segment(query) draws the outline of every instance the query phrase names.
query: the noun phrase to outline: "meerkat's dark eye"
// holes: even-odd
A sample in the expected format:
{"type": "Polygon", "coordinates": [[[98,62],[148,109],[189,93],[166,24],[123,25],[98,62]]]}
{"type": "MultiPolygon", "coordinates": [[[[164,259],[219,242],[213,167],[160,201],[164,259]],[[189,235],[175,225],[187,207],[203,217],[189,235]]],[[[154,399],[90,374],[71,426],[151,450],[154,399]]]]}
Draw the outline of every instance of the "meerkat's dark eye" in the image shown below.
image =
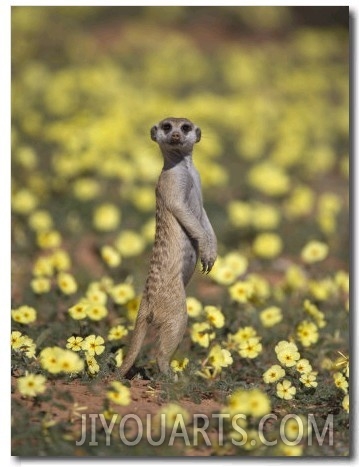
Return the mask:
{"type": "Polygon", "coordinates": [[[164,123],[162,126],[163,131],[167,132],[171,130],[172,129],[172,125],[169,123],[164,123]]]}
{"type": "Polygon", "coordinates": [[[192,129],[191,125],[187,124],[183,124],[181,128],[183,132],[187,133],[191,131],[192,129]]]}

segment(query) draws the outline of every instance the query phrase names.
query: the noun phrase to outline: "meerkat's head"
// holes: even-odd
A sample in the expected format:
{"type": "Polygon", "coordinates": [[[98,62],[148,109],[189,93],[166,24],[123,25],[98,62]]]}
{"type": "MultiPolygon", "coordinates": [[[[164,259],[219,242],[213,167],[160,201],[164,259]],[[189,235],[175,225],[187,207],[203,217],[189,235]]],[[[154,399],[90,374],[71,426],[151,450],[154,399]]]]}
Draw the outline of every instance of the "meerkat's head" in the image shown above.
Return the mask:
{"type": "Polygon", "coordinates": [[[185,118],[178,118],[170,117],[161,121],[156,125],[151,128],[151,139],[159,144],[162,149],[169,150],[177,149],[181,151],[191,151],[194,144],[200,141],[201,137],[201,132],[200,128],[195,126],[191,121],[185,118]]]}

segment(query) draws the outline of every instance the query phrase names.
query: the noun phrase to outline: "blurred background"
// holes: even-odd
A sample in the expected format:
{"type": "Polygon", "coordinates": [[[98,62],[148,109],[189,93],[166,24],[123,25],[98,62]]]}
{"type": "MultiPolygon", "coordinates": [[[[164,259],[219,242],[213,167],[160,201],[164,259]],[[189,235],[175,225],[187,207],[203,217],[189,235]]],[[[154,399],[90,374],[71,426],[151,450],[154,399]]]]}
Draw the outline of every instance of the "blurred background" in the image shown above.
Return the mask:
{"type": "MultiPolygon", "coordinates": [[[[73,259],[73,271],[80,284],[96,279],[121,262],[111,273],[118,281],[132,275],[139,290],[142,286],[153,241],[155,196],[154,187],[162,166],[161,154],[149,136],[150,127],[167,116],[187,117],[201,127],[203,139],[195,148],[194,161],[202,176],[205,205],[218,237],[220,256],[236,249],[249,259],[252,270],[269,270],[274,275],[298,260],[302,246],[315,238],[330,245],[327,267],[348,269],[349,241],[349,11],[346,7],[25,7],[12,7],[12,232],[14,301],[21,302],[35,258],[50,249],[62,246],[73,259]]],[[[207,296],[209,289],[201,289],[199,274],[190,286],[200,296],[207,296]]]]}

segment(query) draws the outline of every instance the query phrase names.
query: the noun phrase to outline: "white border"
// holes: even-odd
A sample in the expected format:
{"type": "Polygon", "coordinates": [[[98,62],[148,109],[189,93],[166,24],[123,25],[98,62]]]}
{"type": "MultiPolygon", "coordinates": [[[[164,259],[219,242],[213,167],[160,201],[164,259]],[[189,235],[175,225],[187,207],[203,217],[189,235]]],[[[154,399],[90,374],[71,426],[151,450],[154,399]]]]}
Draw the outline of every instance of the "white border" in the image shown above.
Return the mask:
{"type": "MultiPolygon", "coordinates": [[[[140,6],[171,6],[175,5],[204,6],[273,6],[269,1],[253,2],[224,1],[219,3],[213,2],[164,1],[150,2],[101,2],[87,1],[64,1],[51,3],[47,1],[12,1],[0,0],[0,35],[1,45],[0,60],[1,80],[0,84],[1,106],[0,171],[1,183],[0,188],[1,198],[1,226],[3,226],[0,244],[0,251],[1,265],[0,269],[1,301],[1,312],[5,317],[9,316],[11,283],[10,268],[11,255],[10,244],[10,226],[11,222],[10,213],[10,155],[11,151],[10,134],[10,124],[11,50],[11,6],[140,6]]],[[[2,425],[5,431],[5,436],[0,436],[0,450],[3,459],[7,457],[7,465],[16,466],[27,464],[35,467],[39,466],[43,467],[45,462],[55,466],[69,465],[87,462],[101,466],[114,463],[124,465],[132,465],[162,461],[169,463],[171,459],[148,459],[144,460],[126,459],[112,459],[100,460],[92,458],[78,459],[69,458],[59,459],[23,459],[10,457],[10,441],[11,437],[10,426],[10,384],[6,384],[6,392],[1,392],[2,397],[6,397],[1,406],[6,415],[2,412],[2,425]]],[[[6,364],[1,370],[9,382],[10,366],[8,348],[9,332],[10,326],[0,326],[1,337],[0,342],[6,364]]],[[[315,6],[349,6],[355,30],[358,8],[354,2],[333,1],[317,2],[315,6]]],[[[351,36],[354,42],[353,48],[352,79],[357,78],[357,64],[355,58],[357,43],[356,33],[351,36]]],[[[300,2],[276,1],[273,5],[284,6],[314,6],[313,2],[300,2]]],[[[357,194],[353,186],[352,214],[356,221],[358,212],[357,194]]],[[[236,462],[244,463],[247,459],[224,459],[216,458],[216,464],[227,465],[236,462]]],[[[352,312],[355,313],[357,282],[354,274],[355,283],[351,280],[351,286],[354,290],[353,295],[352,312]]],[[[358,409],[357,404],[351,404],[351,420],[355,423],[358,418],[358,409]]],[[[355,136],[358,132],[358,118],[355,118],[352,137],[353,151],[356,147],[355,136]]],[[[193,460],[182,458],[186,463],[191,465],[195,462],[207,462],[213,459],[203,458],[197,458],[193,460]]],[[[251,459],[250,464],[259,465],[263,462],[271,463],[270,459],[259,459],[251,459]]],[[[353,446],[357,445],[354,439],[358,429],[352,425],[351,429],[353,446]]],[[[354,165],[355,173],[352,177],[352,183],[358,179],[358,162],[354,165]]],[[[352,115],[357,111],[356,90],[352,96],[354,100],[352,115]]],[[[352,273],[357,262],[357,252],[354,247],[355,256],[352,267],[352,273]]],[[[279,459],[272,459],[276,463],[287,463],[287,458],[279,459]]],[[[352,243],[355,239],[354,233],[358,230],[353,221],[352,243]]],[[[356,449],[354,449],[354,458],[342,460],[351,463],[356,459],[356,449]]],[[[325,462],[334,463],[339,459],[325,458],[325,462]]],[[[305,462],[309,464],[317,463],[306,458],[305,462]]],[[[356,79],[352,86],[356,89],[356,79]]],[[[355,334],[356,328],[352,334],[352,340],[355,334]]],[[[352,161],[356,155],[352,154],[352,161]]],[[[354,362],[357,366],[357,357],[354,362]]],[[[357,374],[355,365],[354,374],[357,374]]]]}

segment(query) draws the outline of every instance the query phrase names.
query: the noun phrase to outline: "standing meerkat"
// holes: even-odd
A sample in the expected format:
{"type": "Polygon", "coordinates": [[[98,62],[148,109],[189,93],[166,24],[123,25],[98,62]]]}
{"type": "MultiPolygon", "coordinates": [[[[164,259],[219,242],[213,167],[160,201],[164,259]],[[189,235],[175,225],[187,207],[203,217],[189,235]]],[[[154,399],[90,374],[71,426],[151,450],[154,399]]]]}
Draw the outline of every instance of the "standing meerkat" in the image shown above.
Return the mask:
{"type": "Polygon", "coordinates": [[[151,137],[160,147],[164,160],[164,164],[156,186],[156,232],[149,270],[130,346],[120,369],[120,374],[125,376],[133,364],[141,348],[148,326],[154,326],[158,335],[156,356],[159,370],[164,373],[168,373],[170,368],[170,359],[183,337],[187,322],[187,314],[185,288],[194,272],[199,257],[203,273],[209,273],[216,259],[217,253],[217,242],[216,237],[203,205],[200,177],[192,161],[192,152],[194,144],[200,141],[202,131],[186,118],[166,118],[151,128],[151,137]]]}

